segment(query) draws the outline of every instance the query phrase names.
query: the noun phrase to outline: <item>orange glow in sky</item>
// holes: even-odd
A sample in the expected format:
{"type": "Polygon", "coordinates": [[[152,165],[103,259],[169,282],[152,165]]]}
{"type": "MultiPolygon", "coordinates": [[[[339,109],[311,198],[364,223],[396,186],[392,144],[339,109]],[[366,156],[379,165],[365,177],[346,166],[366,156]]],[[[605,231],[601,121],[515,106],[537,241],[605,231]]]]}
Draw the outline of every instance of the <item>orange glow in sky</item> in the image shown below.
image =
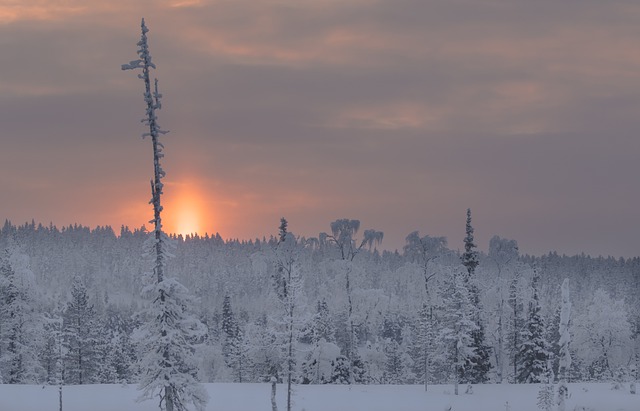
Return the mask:
{"type": "Polygon", "coordinates": [[[165,190],[163,217],[163,225],[165,232],[185,235],[197,233],[201,235],[211,230],[207,229],[212,226],[211,217],[211,213],[205,208],[205,198],[199,185],[192,181],[187,182],[173,183],[168,183],[165,190]]]}

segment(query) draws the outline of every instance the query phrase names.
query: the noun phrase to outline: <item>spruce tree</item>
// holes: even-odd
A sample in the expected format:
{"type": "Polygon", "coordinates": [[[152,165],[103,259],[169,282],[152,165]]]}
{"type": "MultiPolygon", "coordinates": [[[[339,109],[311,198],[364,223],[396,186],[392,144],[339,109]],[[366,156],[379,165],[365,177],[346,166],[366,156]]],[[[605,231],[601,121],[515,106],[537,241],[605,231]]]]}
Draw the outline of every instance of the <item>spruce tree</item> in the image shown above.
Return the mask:
{"type": "Polygon", "coordinates": [[[0,256],[0,373],[3,377],[5,383],[13,384],[20,383],[31,383],[40,382],[43,372],[38,355],[38,342],[42,327],[41,321],[34,311],[33,284],[33,274],[27,267],[27,257],[19,252],[15,243],[12,240],[0,256]]]}
{"type": "Polygon", "coordinates": [[[492,367],[490,359],[491,353],[491,347],[486,343],[485,328],[481,315],[483,309],[480,297],[480,292],[475,274],[475,270],[479,264],[477,246],[474,241],[474,229],[472,225],[471,214],[471,210],[467,208],[467,214],[464,244],[465,250],[461,257],[462,263],[465,267],[467,272],[465,278],[469,292],[469,298],[470,302],[474,308],[473,320],[476,326],[472,334],[473,343],[472,344],[475,354],[474,358],[470,359],[466,367],[465,378],[466,382],[475,384],[480,383],[485,383],[489,381],[489,373],[492,367]]]}
{"type": "Polygon", "coordinates": [[[523,315],[524,307],[522,301],[520,289],[520,279],[521,281],[520,271],[517,271],[515,276],[511,279],[509,290],[509,296],[507,302],[511,309],[511,321],[508,325],[509,335],[508,342],[513,369],[513,382],[518,383],[519,368],[521,361],[519,357],[521,346],[521,334],[523,330],[523,315]]]}
{"type": "Polygon", "coordinates": [[[467,380],[468,367],[476,356],[472,335],[477,326],[473,320],[473,308],[469,301],[469,293],[461,274],[454,269],[442,292],[442,298],[444,302],[442,321],[443,325],[438,336],[438,340],[451,367],[452,376],[454,380],[455,395],[458,395],[458,386],[460,382],[467,380]]]}
{"type": "Polygon", "coordinates": [[[569,293],[569,280],[567,277],[563,282],[561,288],[561,293],[562,303],[561,308],[559,329],[560,339],[559,343],[560,349],[558,394],[557,398],[558,404],[558,411],[565,411],[566,407],[566,400],[569,396],[568,389],[568,380],[572,362],[570,348],[570,343],[571,339],[569,330],[571,315],[571,303],[569,293]]]}
{"type": "Polygon", "coordinates": [[[471,214],[471,210],[467,208],[466,230],[466,234],[464,240],[464,245],[465,251],[461,257],[463,264],[467,270],[469,277],[473,277],[476,268],[479,264],[478,256],[478,252],[476,250],[477,246],[474,241],[474,229],[472,225],[471,214]]]}
{"type": "Polygon", "coordinates": [[[95,309],[89,301],[87,290],[82,280],[77,276],[72,284],[71,297],[63,314],[64,344],[67,354],[65,360],[65,384],[86,384],[99,382],[98,374],[99,360],[97,353],[98,331],[95,309]]]}
{"type": "Polygon", "coordinates": [[[222,317],[222,325],[221,327],[223,332],[222,351],[225,363],[231,370],[233,375],[234,381],[239,383],[246,382],[249,376],[247,370],[249,366],[249,361],[247,357],[247,352],[243,334],[233,312],[229,295],[225,295],[223,302],[222,317]]]}
{"type": "Polygon", "coordinates": [[[519,349],[518,356],[520,362],[519,367],[519,372],[516,378],[516,382],[521,383],[539,383],[546,382],[547,363],[549,362],[550,356],[549,345],[546,339],[546,326],[541,311],[539,296],[539,282],[540,278],[537,269],[534,269],[532,284],[533,295],[529,307],[528,315],[523,329],[520,333],[521,345],[519,349]]]}
{"type": "Polygon", "coordinates": [[[160,136],[167,133],[158,125],[156,112],[161,108],[161,95],[158,90],[158,82],[155,78],[153,90],[151,85],[150,70],[156,67],[149,52],[147,34],[149,30],[142,18],[141,27],[141,38],[138,44],[138,59],[122,66],[123,70],[143,70],[138,77],[143,80],[145,89],[146,116],[142,121],[150,128],[142,137],[152,137],[154,176],[151,182],[151,188],[154,217],[151,221],[154,225],[154,230],[146,244],[148,254],[153,260],[152,275],[143,290],[143,295],[151,300],[151,305],[141,313],[142,326],[136,331],[142,354],[141,363],[142,373],[140,387],[142,391],[141,399],[148,399],[160,395],[160,409],[168,411],[184,411],[189,403],[193,403],[196,408],[203,410],[207,402],[207,394],[197,380],[197,361],[194,356],[196,339],[202,336],[205,331],[199,320],[189,313],[189,308],[195,303],[186,288],[175,279],[166,275],[166,260],[171,256],[168,249],[170,240],[162,230],[161,213],[163,209],[161,202],[165,173],[161,165],[164,145],[159,141],[160,136]]]}
{"type": "Polygon", "coordinates": [[[303,384],[313,383],[318,384],[328,382],[330,375],[325,371],[330,366],[326,351],[332,347],[335,347],[335,328],[331,320],[328,304],[325,299],[317,301],[316,311],[311,324],[311,341],[312,347],[302,364],[302,372],[303,384]]]}

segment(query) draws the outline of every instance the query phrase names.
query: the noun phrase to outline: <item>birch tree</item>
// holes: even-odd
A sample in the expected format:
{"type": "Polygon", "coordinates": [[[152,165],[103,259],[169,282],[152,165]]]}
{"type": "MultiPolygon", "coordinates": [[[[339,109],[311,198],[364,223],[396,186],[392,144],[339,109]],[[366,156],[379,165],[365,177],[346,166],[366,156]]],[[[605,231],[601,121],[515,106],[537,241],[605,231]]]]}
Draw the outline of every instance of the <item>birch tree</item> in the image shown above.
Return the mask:
{"type": "Polygon", "coordinates": [[[358,243],[355,237],[360,227],[360,220],[340,219],[331,223],[331,234],[322,233],[320,237],[321,242],[328,242],[334,245],[339,253],[341,264],[343,268],[345,277],[345,291],[347,299],[347,317],[346,324],[348,334],[345,353],[347,370],[349,375],[348,379],[349,383],[355,382],[355,369],[360,361],[357,351],[356,328],[357,325],[354,320],[354,314],[353,293],[351,283],[351,275],[353,267],[353,261],[357,254],[365,247],[371,247],[375,244],[379,244],[383,238],[383,232],[370,229],[365,230],[362,240],[358,243]]]}

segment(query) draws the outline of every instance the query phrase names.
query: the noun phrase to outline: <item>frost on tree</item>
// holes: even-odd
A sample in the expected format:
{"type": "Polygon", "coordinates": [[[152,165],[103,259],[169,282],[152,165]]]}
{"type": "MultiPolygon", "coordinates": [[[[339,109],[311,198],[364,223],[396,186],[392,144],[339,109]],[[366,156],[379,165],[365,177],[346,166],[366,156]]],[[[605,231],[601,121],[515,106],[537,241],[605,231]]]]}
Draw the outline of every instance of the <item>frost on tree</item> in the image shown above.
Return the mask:
{"type": "Polygon", "coordinates": [[[576,355],[580,357],[587,367],[588,378],[595,380],[615,380],[627,373],[627,367],[633,357],[631,326],[628,317],[628,310],[624,300],[614,300],[607,292],[600,288],[596,290],[587,307],[575,316],[574,327],[574,347],[578,348],[576,355]]]}
{"type": "Polygon", "coordinates": [[[152,302],[139,315],[142,324],[136,331],[135,335],[140,347],[141,356],[140,360],[141,376],[140,388],[142,392],[140,399],[149,399],[160,396],[160,409],[170,411],[185,411],[189,402],[201,411],[207,403],[207,393],[197,380],[197,361],[194,355],[196,342],[205,334],[204,328],[198,319],[190,313],[188,308],[195,304],[186,288],[175,279],[167,277],[165,272],[166,260],[171,256],[168,250],[169,239],[162,230],[161,214],[162,210],[161,197],[163,190],[162,178],[166,175],[161,166],[163,145],[159,141],[160,135],[167,133],[158,126],[156,113],[161,107],[157,78],[152,92],[150,78],[150,70],[155,68],[149,50],[147,39],[148,29],[143,18],[141,24],[141,39],[138,43],[138,59],[122,66],[123,70],[142,70],[138,77],[143,80],[145,88],[144,97],[147,108],[145,117],[142,121],[149,127],[149,132],[142,135],[151,137],[153,147],[154,177],[151,183],[152,198],[150,202],[154,210],[154,231],[146,243],[146,252],[153,260],[153,271],[141,293],[152,302]]]}
{"type": "Polygon", "coordinates": [[[287,411],[291,411],[292,403],[292,386],[296,364],[296,347],[302,328],[308,323],[304,311],[305,302],[304,297],[303,280],[301,276],[300,247],[298,240],[293,234],[287,231],[288,224],[286,219],[282,217],[279,229],[279,239],[272,252],[275,269],[272,276],[273,288],[282,311],[281,314],[271,319],[275,326],[277,342],[280,346],[286,363],[285,369],[287,380],[287,411]]]}
{"type": "Polygon", "coordinates": [[[11,240],[9,245],[0,253],[0,375],[2,382],[11,384],[22,383],[35,383],[41,380],[43,372],[38,356],[39,347],[37,345],[42,324],[35,312],[33,307],[34,299],[33,289],[34,283],[33,273],[28,268],[27,257],[18,251],[18,246],[11,240]]]}
{"type": "MultiPolygon", "coordinates": [[[[356,330],[361,324],[355,324],[354,313],[353,292],[351,282],[351,276],[356,255],[365,247],[370,248],[380,243],[383,238],[383,232],[370,229],[364,231],[363,238],[359,244],[355,239],[356,235],[360,228],[360,220],[338,219],[330,224],[332,234],[321,233],[320,242],[334,245],[339,253],[341,266],[345,276],[345,290],[347,301],[347,313],[346,317],[347,337],[344,351],[345,355],[349,383],[362,382],[364,374],[364,368],[358,352],[356,330]]],[[[337,370],[342,370],[345,362],[336,360],[335,374],[337,370]]]]}
{"type": "Polygon", "coordinates": [[[539,277],[537,269],[534,269],[534,273],[532,284],[533,295],[529,307],[528,315],[523,329],[520,331],[521,343],[518,358],[520,359],[519,370],[516,381],[520,383],[540,383],[545,382],[547,364],[550,358],[549,345],[545,337],[546,326],[544,318],[541,314],[541,308],[539,298],[539,277]]]}
{"type": "Polygon", "coordinates": [[[491,353],[491,348],[486,342],[485,329],[485,325],[481,317],[483,310],[480,297],[480,288],[476,276],[476,269],[479,264],[477,246],[474,241],[474,229],[472,225],[471,214],[471,210],[467,208],[467,214],[465,231],[464,246],[465,251],[460,258],[467,271],[467,275],[465,278],[469,292],[470,302],[474,308],[474,320],[476,327],[472,334],[475,356],[467,365],[466,382],[475,384],[488,382],[489,378],[489,373],[492,367],[490,359],[491,353]]]}
{"type": "Polygon", "coordinates": [[[97,373],[98,369],[96,348],[98,330],[96,322],[96,314],[93,304],[90,304],[86,287],[80,278],[76,277],[72,285],[71,297],[63,314],[63,344],[67,354],[65,358],[65,384],[85,384],[98,382],[97,373]]]}
{"type": "Polygon", "coordinates": [[[443,327],[438,336],[438,342],[442,348],[444,357],[451,367],[451,376],[454,382],[454,391],[457,396],[459,381],[464,381],[468,365],[477,356],[473,344],[472,333],[478,328],[473,320],[473,309],[469,301],[469,293],[461,273],[454,269],[442,292],[444,307],[442,318],[443,327]]]}
{"type": "Polygon", "coordinates": [[[565,279],[562,284],[561,289],[561,300],[562,298],[559,329],[560,335],[560,339],[559,343],[560,349],[559,376],[558,395],[557,399],[558,403],[558,411],[565,411],[566,405],[566,400],[568,397],[568,378],[572,360],[569,345],[571,340],[569,331],[571,315],[571,305],[569,293],[569,279],[565,279]]]}

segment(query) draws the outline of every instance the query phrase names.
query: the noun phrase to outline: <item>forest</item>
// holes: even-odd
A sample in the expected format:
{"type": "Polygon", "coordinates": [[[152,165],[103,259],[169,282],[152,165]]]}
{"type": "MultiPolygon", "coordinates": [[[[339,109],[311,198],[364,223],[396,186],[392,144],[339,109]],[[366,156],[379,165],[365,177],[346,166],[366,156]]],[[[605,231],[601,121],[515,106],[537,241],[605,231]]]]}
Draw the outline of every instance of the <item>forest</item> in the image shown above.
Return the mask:
{"type": "MultiPolygon", "coordinates": [[[[507,383],[539,383],[557,379],[561,369],[561,287],[563,283],[572,308],[565,324],[571,357],[568,373],[570,382],[611,382],[617,385],[637,378],[640,331],[640,259],[549,254],[541,256],[521,255],[515,240],[493,236],[486,254],[476,249],[471,215],[468,211],[465,244],[448,244],[446,238],[409,232],[403,250],[383,251],[384,234],[373,229],[361,229],[359,220],[339,219],[327,225],[327,232],[312,238],[297,237],[284,220],[274,222],[274,236],[250,241],[224,240],[218,235],[171,236],[165,274],[183,284],[194,297],[190,304],[190,345],[195,353],[197,376],[203,382],[264,382],[289,378],[296,384],[366,384],[507,383]]],[[[0,376],[3,384],[82,384],[138,382],[140,378],[140,312],[151,303],[140,294],[148,284],[153,257],[144,249],[150,234],[145,227],[132,230],[122,226],[117,234],[111,227],[47,226],[33,222],[16,226],[7,220],[0,231],[0,376]]]]}

